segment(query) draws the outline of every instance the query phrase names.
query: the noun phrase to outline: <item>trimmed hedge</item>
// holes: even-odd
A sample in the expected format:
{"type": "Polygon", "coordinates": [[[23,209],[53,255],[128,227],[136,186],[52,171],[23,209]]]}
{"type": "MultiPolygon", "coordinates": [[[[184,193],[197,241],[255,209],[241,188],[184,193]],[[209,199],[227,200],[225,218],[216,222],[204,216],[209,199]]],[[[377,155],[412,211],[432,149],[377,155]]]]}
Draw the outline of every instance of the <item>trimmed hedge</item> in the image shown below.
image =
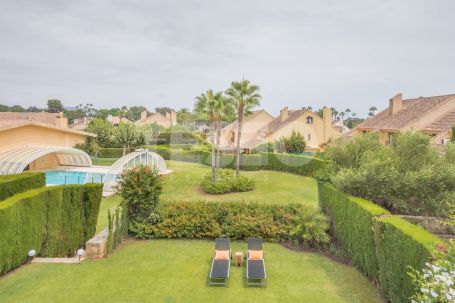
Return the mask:
{"type": "Polygon", "coordinates": [[[321,169],[326,167],[327,163],[326,161],[316,158],[303,155],[299,155],[279,153],[270,153],[262,152],[262,165],[264,169],[279,171],[284,171],[302,175],[312,176],[317,170],[321,169]]]}
{"type": "Polygon", "coordinates": [[[408,272],[410,271],[409,267],[416,269],[421,269],[434,249],[436,244],[443,241],[420,227],[412,224],[398,217],[390,215],[386,210],[369,201],[344,194],[333,186],[326,183],[319,183],[319,205],[331,218],[331,231],[351,258],[354,265],[379,284],[379,288],[386,298],[393,302],[408,302],[410,296],[414,294],[415,290],[408,272]]]}
{"type": "MultiPolygon", "coordinates": [[[[257,171],[263,169],[282,171],[311,176],[318,170],[325,167],[327,162],[319,159],[306,156],[286,154],[264,153],[259,154],[241,155],[240,169],[247,171],[257,171]]],[[[175,149],[165,145],[157,146],[146,146],[153,151],[159,154],[166,160],[172,160],[198,163],[211,166],[211,152],[198,150],[187,150],[175,149]]],[[[231,154],[221,154],[220,167],[235,169],[236,165],[236,156],[231,154]]]]}
{"type": "Polygon", "coordinates": [[[374,220],[374,227],[376,250],[380,270],[379,277],[379,285],[383,294],[393,302],[409,302],[409,298],[417,292],[408,273],[410,267],[417,269],[423,268],[425,263],[431,255],[437,243],[442,243],[441,239],[431,234],[419,226],[412,224],[401,218],[392,216],[390,217],[385,217],[374,220]]]}
{"type": "Polygon", "coordinates": [[[297,215],[296,208],[291,205],[268,205],[257,203],[213,202],[167,202],[159,204],[153,217],[155,218],[153,223],[134,227],[133,230],[140,231],[137,236],[141,238],[205,238],[228,237],[232,239],[244,239],[252,237],[257,237],[269,241],[275,242],[289,239],[290,230],[292,229],[292,223],[297,215]]]}
{"type": "MultiPolygon", "coordinates": [[[[123,148],[99,148],[97,156],[100,158],[119,158],[123,156],[123,148]]],[[[125,152],[127,155],[130,151],[128,149],[125,152]]]]}
{"type": "Polygon", "coordinates": [[[37,250],[37,255],[53,257],[69,255],[73,255],[77,248],[83,246],[95,233],[97,220],[102,193],[102,186],[98,184],[88,184],[86,185],[73,185],[53,187],[45,187],[14,195],[0,203],[0,274],[8,272],[26,261],[28,251],[32,249],[37,250]]]}
{"type": "Polygon", "coordinates": [[[0,176],[0,202],[3,200],[16,194],[22,192],[32,189],[43,187],[45,186],[45,174],[38,172],[27,172],[19,174],[5,175],[0,176]]]}
{"type": "Polygon", "coordinates": [[[319,207],[331,217],[331,232],[336,238],[349,255],[354,265],[376,282],[378,279],[378,262],[375,252],[375,248],[373,226],[373,218],[388,213],[386,210],[371,202],[366,200],[349,196],[336,189],[334,186],[326,183],[318,183],[319,201],[319,207]]]}
{"type": "Polygon", "coordinates": [[[158,139],[162,140],[165,144],[193,144],[198,142],[199,140],[197,136],[190,132],[177,132],[173,131],[175,132],[163,132],[158,135],[158,139]]]}

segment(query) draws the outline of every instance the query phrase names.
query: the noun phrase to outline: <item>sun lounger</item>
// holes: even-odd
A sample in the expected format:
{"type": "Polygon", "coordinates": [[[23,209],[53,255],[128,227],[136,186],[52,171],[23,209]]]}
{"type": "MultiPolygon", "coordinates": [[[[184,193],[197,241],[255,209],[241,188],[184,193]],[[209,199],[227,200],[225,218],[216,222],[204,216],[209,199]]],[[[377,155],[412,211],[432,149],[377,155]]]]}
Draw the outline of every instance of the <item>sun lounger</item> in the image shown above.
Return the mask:
{"type": "Polygon", "coordinates": [[[246,252],[247,259],[246,266],[247,266],[246,270],[247,286],[265,286],[266,276],[265,265],[264,261],[263,252],[262,240],[260,239],[253,238],[247,240],[247,254],[246,252]]]}
{"type": "Polygon", "coordinates": [[[229,239],[225,238],[216,238],[215,241],[215,252],[213,257],[212,262],[210,273],[210,280],[209,285],[226,285],[228,281],[230,268],[231,251],[230,247],[230,243],[229,239]]]}

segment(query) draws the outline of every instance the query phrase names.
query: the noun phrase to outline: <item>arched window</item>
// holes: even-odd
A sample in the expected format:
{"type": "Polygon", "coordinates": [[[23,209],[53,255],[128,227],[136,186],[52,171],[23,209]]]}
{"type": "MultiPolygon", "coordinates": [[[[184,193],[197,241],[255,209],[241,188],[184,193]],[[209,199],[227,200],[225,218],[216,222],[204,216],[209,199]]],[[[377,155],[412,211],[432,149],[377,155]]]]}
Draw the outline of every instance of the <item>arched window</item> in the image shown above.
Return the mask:
{"type": "Polygon", "coordinates": [[[306,119],[307,124],[313,124],[313,117],[311,116],[307,116],[306,119]]]}

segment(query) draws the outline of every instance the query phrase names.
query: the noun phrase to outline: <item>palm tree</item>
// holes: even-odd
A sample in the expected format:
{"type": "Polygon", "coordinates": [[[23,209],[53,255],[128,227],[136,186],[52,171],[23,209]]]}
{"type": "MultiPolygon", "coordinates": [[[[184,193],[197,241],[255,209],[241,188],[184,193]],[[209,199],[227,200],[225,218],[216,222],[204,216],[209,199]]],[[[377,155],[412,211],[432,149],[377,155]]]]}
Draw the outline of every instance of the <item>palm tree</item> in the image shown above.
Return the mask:
{"type": "Polygon", "coordinates": [[[247,80],[240,81],[235,81],[231,83],[231,87],[227,89],[226,94],[231,98],[233,106],[237,111],[238,130],[237,135],[236,160],[236,174],[239,175],[240,171],[240,146],[242,131],[244,117],[246,112],[249,112],[252,108],[260,105],[261,94],[260,96],[259,91],[259,86],[253,85],[247,80]]]}
{"type": "Polygon", "coordinates": [[[216,169],[219,170],[220,166],[220,146],[221,130],[223,117],[232,114],[234,109],[231,99],[225,97],[222,93],[220,94],[216,93],[215,96],[215,108],[216,130],[216,144],[217,148],[216,165],[216,169]]]}
{"type": "Polygon", "coordinates": [[[341,118],[341,120],[343,120],[345,115],[347,114],[344,112],[340,112],[339,115],[341,118]]]}
{"type": "Polygon", "coordinates": [[[212,181],[216,181],[216,169],[215,156],[214,129],[216,110],[216,100],[222,96],[222,92],[215,93],[210,89],[204,93],[196,97],[195,111],[200,114],[206,114],[209,118],[210,129],[211,151],[212,177],[212,181]]]}
{"type": "Polygon", "coordinates": [[[369,108],[369,114],[367,114],[371,117],[373,117],[375,115],[375,111],[378,109],[374,106],[373,106],[369,108]]]}

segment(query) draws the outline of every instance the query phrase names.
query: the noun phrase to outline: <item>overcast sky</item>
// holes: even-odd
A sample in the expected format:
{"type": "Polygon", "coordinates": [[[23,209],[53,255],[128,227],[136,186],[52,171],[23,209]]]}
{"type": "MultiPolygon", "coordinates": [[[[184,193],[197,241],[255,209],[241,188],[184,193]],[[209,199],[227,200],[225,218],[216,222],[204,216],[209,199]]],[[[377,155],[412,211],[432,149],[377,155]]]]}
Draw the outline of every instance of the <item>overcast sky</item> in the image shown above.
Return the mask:
{"type": "Polygon", "coordinates": [[[274,113],[287,104],[291,110],[307,106],[315,108],[326,105],[342,109],[348,108],[364,116],[370,106],[385,107],[390,97],[399,92],[404,93],[404,98],[455,93],[455,0],[367,1],[233,1],[171,1],[132,0],[126,1],[42,1],[0,0],[0,104],[30,106],[44,106],[49,98],[59,98],[67,107],[82,103],[93,103],[97,108],[127,105],[142,105],[153,110],[156,106],[185,107],[192,108],[195,96],[209,88],[220,90],[227,88],[232,80],[248,79],[261,87],[262,107],[274,113]]]}

